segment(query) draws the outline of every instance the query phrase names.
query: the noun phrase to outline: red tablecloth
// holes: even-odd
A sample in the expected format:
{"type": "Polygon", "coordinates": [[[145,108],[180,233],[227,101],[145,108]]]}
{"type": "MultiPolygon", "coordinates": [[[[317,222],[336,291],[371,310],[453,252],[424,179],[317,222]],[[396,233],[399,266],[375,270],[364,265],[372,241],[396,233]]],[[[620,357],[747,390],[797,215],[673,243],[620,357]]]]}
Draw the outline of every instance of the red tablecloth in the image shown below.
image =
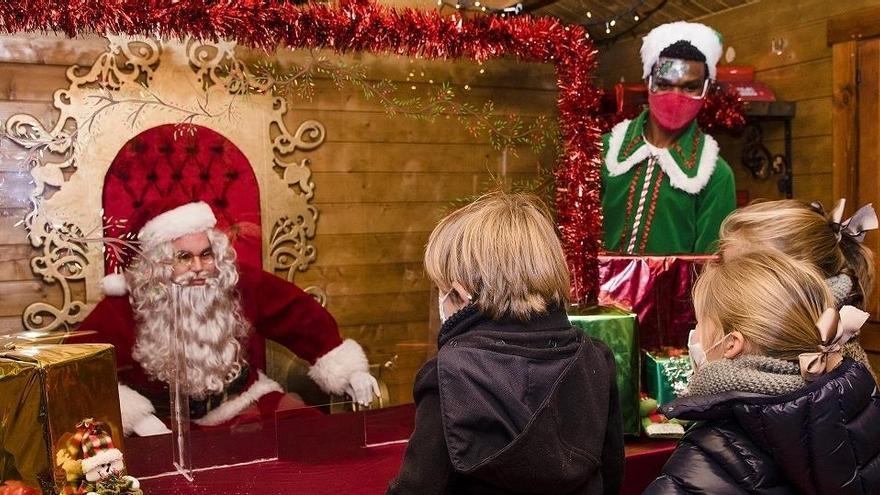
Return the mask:
{"type": "MultiPolygon", "coordinates": [[[[195,438],[194,456],[213,456],[214,462],[222,462],[224,454],[230,465],[195,472],[192,484],[177,474],[140,480],[145,494],[258,494],[262,495],[301,494],[382,494],[400,467],[406,443],[389,443],[406,435],[412,429],[413,409],[411,405],[372,412],[322,416],[304,416],[283,418],[267,428],[255,427],[248,435],[246,431],[210,431],[207,437],[195,438]],[[237,465],[232,463],[246,461],[249,450],[255,459],[264,454],[271,435],[277,435],[276,460],[237,465]],[[248,437],[259,445],[249,445],[248,437]]],[[[670,441],[635,441],[627,444],[626,476],[622,494],[638,494],[656,477],[676,444],[670,441]]],[[[132,474],[137,477],[150,470],[157,472],[157,457],[166,463],[170,454],[170,440],[165,436],[144,439],[130,438],[126,443],[126,459],[132,474]]]]}

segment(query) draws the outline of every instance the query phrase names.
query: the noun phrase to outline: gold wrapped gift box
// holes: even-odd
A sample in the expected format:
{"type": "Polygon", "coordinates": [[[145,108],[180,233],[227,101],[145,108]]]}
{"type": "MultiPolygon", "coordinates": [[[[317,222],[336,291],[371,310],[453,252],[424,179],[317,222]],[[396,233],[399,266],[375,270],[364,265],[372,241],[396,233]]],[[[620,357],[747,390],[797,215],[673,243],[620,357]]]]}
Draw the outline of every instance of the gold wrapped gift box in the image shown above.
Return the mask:
{"type": "Polygon", "coordinates": [[[30,486],[40,488],[46,493],[58,493],[65,484],[65,472],[56,465],[56,453],[74,432],[77,424],[85,418],[94,418],[110,426],[115,447],[122,450],[123,435],[118,395],[114,347],[106,344],[67,344],[63,345],[11,345],[0,349],[0,480],[19,480],[30,486]]]}

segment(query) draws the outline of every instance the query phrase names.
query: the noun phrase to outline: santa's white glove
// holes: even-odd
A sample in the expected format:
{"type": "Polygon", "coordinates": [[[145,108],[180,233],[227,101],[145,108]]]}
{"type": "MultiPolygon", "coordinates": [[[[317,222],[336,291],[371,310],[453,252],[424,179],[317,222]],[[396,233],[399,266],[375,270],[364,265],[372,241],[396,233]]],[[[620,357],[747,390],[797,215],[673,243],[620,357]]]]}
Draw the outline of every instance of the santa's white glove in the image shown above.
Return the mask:
{"type": "Polygon", "coordinates": [[[171,430],[156,416],[152,414],[149,414],[133,425],[132,431],[140,437],[159,435],[171,433],[171,430]]]}
{"type": "Polygon", "coordinates": [[[123,429],[126,436],[130,436],[133,433],[139,436],[149,436],[170,433],[170,431],[162,421],[154,415],[155,410],[149,399],[133,389],[123,384],[119,384],[118,388],[123,429]]]}
{"type": "Polygon", "coordinates": [[[374,396],[380,397],[380,389],[377,381],[370,373],[363,371],[357,371],[351,374],[348,384],[345,389],[346,394],[350,396],[352,400],[364,406],[370,406],[374,396]]]}

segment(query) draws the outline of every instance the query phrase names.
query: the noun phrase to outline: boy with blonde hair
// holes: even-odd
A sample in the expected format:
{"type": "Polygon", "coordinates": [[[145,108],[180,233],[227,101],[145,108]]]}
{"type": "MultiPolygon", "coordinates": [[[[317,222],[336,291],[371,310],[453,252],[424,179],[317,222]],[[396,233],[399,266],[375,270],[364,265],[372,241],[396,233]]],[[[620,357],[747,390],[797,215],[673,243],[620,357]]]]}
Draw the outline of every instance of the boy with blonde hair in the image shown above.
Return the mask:
{"type": "Polygon", "coordinates": [[[605,345],[587,337],[569,325],[565,307],[569,292],[569,279],[562,249],[545,206],[532,195],[491,193],[445,217],[431,234],[425,253],[425,266],[429,277],[440,290],[439,307],[442,324],[438,339],[439,354],[419,371],[413,391],[417,406],[416,425],[400,472],[389,488],[388,494],[444,494],[479,493],[588,494],[617,493],[622,482],[624,457],[621,419],[616,387],[614,356],[605,345]]]}

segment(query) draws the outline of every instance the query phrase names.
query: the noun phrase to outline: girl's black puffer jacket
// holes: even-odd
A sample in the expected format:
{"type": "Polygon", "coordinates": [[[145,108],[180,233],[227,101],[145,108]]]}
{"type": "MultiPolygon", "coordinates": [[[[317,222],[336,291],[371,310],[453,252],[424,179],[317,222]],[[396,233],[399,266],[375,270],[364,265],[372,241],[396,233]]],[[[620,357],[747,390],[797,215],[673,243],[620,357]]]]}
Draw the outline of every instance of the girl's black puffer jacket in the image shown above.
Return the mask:
{"type": "Polygon", "coordinates": [[[880,494],[880,398],[873,378],[864,366],[846,358],[838,368],[799,390],[781,397],[736,392],[710,396],[681,398],[664,407],[667,416],[700,421],[688,431],[663,469],[663,473],[646,490],[646,494],[734,494],[745,493],[778,494],[880,494]]]}

